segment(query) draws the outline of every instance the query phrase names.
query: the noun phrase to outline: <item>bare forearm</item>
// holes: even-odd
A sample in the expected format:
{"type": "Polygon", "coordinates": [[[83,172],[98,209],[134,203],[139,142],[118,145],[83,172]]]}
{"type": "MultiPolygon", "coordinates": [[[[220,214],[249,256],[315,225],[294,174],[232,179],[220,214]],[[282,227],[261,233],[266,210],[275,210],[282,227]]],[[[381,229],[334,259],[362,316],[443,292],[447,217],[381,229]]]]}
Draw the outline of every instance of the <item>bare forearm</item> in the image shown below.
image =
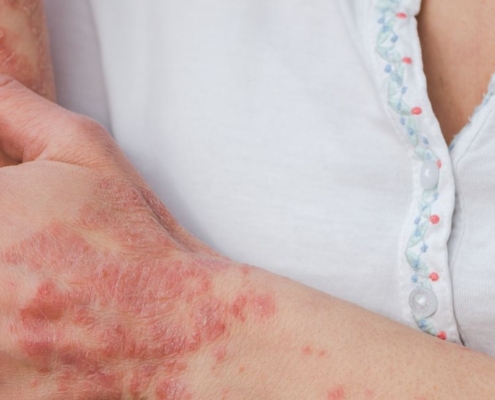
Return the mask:
{"type": "Polygon", "coordinates": [[[0,322],[0,364],[2,371],[0,398],[23,399],[161,399],[174,400],[319,399],[323,400],[362,399],[495,399],[495,364],[493,359],[405,327],[343,301],[256,268],[240,265],[216,254],[183,230],[129,165],[101,127],[37,97],[17,83],[4,79],[0,86],[0,137],[11,158],[26,163],[17,167],[0,169],[2,182],[0,209],[6,210],[0,224],[0,300],[2,316],[0,322]]]}
{"type": "MultiPolygon", "coordinates": [[[[243,311],[244,318],[235,322],[239,327],[222,339],[225,351],[220,359],[209,356],[213,366],[190,378],[199,386],[191,385],[191,392],[196,393],[206,383],[212,390],[207,396],[196,398],[221,398],[222,390],[231,394],[225,399],[320,399],[324,400],[361,399],[484,399],[495,398],[495,360],[466,348],[424,334],[353,305],[279,277],[254,269],[240,293],[230,295],[230,304],[235,304],[236,299],[248,293],[265,293],[266,309],[253,306],[253,299],[248,299],[243,311]]],[[[218,343],[215,348],[223,348],[218,343]]]]}
{"type": "Polygon", "coordinates": [[[48,39],[42,0],[0,0],[0,73],[11,75],[33,91],[51,100],[55,100],[55,91],[48,45],[48,39]]]}
{"type": "MultiPolygon", "coordinates": [[[[27,87],[38,94],[50,100],[55,102],[55,89],[49,50],[47,31],[42,0],[0,0],[0,74],[7,74],[17,79],[27,87]]],[[[4,149],[0,149],[0,166],[14,165],[18,163],[5,154],[4,149]]]]}
{"type": "MultiPolygon", "coordinates": [[[[6,169],[3,179],[15,189],[2,191],[24,198],[5,201],[3,246],[11,250],[2,251],[4,306],[11,320],[1,323],[2,350],[0,360],[5,377],[0,389],[4,398],[25,399],[41,398],[186,399],[320,399],[324,400],[381,399],[495,399],[495,360],[405,327],[387,319],[288,280],[251,267],[240,266],[212,254],[182,233],[153,198],[142,194],[127,175],[121,187],[116,182],[115,166],[104,171],[109,180],[99,182],[106,159],[100,154],[115,156],[118,151],[92,133],[95,127],[76,120],[73,125],[52,126],[74,118],[14,88],[0,99],[5,125],[13,129],[9,137],[4,129],[2,140],[10,143],[10,154],[16,160],[50,146],[36,144],[34,132],[60,131],[52,153],[45,149],[38,165],[28,164],[15,175],[16,169],[6,169]],[[85,140],[60,148],[68,131],[71,143],[80,136],[85,140]],[[64,163],[75,154],[78,158],[70,167],[64,163]],[[6,228],[20,226],[18,237],[6,228]],[[33,145],[34,150],[18,153],[19,149],[33,145]],[[51,123],[40,124],[40,113],[51,123]],[[103,145],[85,148],[100,139],[103,145]],[[47,221],[70,221],[47,226],[47,221]],[[96,163],[99,173],[89,174],[96,163]],[[21,146],[16,140],[29,136],[21,146]],[[28,231],[34,231],[32,238],[25,239],[28,231]],[[22,136],[13,127],[25,129],[22,136]],[[81,162],[81,152],[88,157],[81,162]],[[87,166],[76,171],[76,165],[87,166]],[[54,207],[56,199],[64,200],[54,207]],[[30,179],[25,175],[32,168],[30,179]]],[[[40,0],[0,0],[0,72],[12,75],[44,97],[55,98],[40,0]]],[[[130,168],[121,161],[115,162],[123,172],[130,168]]]]}

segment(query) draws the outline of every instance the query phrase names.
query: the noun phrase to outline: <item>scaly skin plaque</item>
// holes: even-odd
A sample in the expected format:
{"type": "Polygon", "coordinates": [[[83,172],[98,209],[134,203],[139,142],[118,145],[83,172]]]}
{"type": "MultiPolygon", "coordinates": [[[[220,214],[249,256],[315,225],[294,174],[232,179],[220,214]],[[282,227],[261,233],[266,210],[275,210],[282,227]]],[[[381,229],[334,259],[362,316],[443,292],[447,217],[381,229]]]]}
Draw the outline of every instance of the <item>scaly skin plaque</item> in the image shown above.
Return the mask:
{"type": "MultiPolygon", "coordinates": [[[[237,267],[225,258],[174,250],[186,246],[160,222],[168,215],[162,215],[165,210],[149,191],[123,184],[106,185],[100,181],[94,188],[98,198],[105,197],[111,201],[84,204],[75,224],[53,222],[40,231],[5,250],[0,256],[0,261],[11,274],[23,273],[28,278],[15,289],[18,306],[10,321],[9,332],[19,350],[21,360],[27,360],[40,375],[49,376],[56,393],[62,395],[74,391],[81,393],[82,398],[97,398],[114,399],[143,397],[172,400],[202,398],[193,392],[186,373],[192,356],[203,351],[219,364],[232,355],[226,351],[233,327],[248,320],[252,323],[262,323],[275,315],[277,307],[273,295],[250,284],[250,274],[246,274],[247,266],[237,267]],[[227,274],[235,274],[240,284],[237,292],[227,296],[219,291],[217,281],[227,274]],[[111,212],[102,205],[111,204],[111,212]]],[[[33,385],[40,385],[39,380],[33,379],[33,385]]]]}

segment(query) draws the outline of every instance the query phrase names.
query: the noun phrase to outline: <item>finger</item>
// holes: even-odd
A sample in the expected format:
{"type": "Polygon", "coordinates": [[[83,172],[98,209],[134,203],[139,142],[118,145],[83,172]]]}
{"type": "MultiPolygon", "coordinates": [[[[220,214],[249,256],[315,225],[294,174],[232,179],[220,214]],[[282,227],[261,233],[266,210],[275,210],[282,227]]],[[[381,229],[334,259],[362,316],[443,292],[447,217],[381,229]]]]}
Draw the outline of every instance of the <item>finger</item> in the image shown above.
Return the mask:
{"type": "Polygon", "coordinates": [[[0,148],[10,159],[20,162],[26,162],[41,159],[57,161],[89,166],[107,163],[118,151],[109,134],[99,125],[90,119],[71,112],[45,99],[31,91],[9,76],[0,75],[0,148]]]}

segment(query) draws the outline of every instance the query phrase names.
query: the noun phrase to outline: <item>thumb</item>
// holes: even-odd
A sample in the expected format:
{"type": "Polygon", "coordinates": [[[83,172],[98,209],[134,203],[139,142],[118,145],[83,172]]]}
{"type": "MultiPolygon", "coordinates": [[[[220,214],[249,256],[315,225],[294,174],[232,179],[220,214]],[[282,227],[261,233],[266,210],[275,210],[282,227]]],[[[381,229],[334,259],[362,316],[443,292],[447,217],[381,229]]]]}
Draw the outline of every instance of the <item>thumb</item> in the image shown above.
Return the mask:
{"type": "Polygon", "coordinates": [[[18,162],[26,162],[40,159],[56,161],[87,166],[101,165],[113,159],[118,151],[110,136],[102,127],[92,120],[69,111],[47,100],[31,91],[9,76],[0,75],[0,148],[9,158],[18,162]]]}

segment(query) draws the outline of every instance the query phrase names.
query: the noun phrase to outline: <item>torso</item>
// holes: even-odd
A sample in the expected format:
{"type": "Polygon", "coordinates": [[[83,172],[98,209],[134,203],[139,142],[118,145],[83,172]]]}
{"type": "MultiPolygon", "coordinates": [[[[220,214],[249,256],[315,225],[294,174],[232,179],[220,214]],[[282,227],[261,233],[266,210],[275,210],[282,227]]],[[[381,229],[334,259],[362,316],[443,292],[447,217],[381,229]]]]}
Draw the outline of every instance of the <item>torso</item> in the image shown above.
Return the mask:
{"type": "Polygon", "coordinates": [[[495,3],[482,0],[475,2],[464,0],[423,0],[421,12],[418,16],[418,29],[422,47],[424,67],[427,80],[428,92],[434,111],[439,122],[447,145],[468,121],[475,107],[480,104],[491,76],[495,71],[495,27],[492,23],[495,12],[495,3]]]}

